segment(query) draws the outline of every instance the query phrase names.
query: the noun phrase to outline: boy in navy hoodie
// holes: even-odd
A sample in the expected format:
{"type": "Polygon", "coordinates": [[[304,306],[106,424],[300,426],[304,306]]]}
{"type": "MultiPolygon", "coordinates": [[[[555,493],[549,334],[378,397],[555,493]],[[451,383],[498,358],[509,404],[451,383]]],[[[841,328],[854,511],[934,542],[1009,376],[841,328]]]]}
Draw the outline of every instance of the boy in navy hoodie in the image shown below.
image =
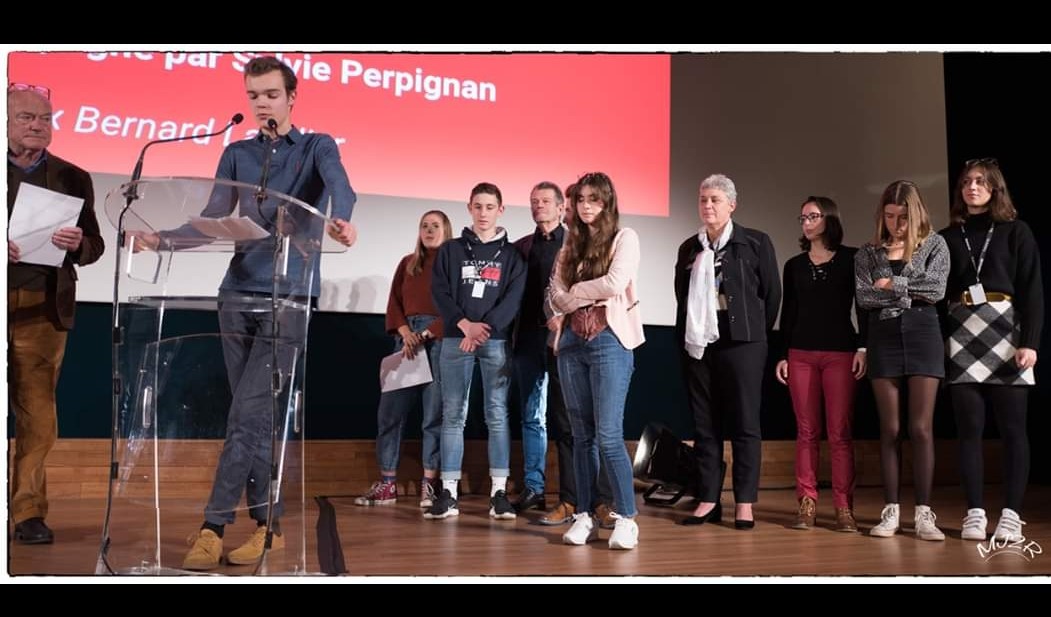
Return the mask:
{"type": "Polygon", "coordinates": [[[526,281],[526,266],[519,252],[509,240],[505,229],[496,225],[504,210],[500,189],[491,183],[481,183],[473,187],[467,207],[473,221],[472,228],[464,228],[462,236],[444,243],[438,251],[432,277],[432,296],[444,322],[445,337],[441,352],[443,419],[440,451],[443,491],[423,516],[428,519],[440,519],[458,515],[458,490],[464,447],[464,431],[475,359],[479,361],[483,382],[491,485],[490,518],[513,519],[517,517],[506,493],[506,483],[509,472],[510,439],[507,402],[511,373],[510,339],[512,323],[518,313],[526,281]]]}

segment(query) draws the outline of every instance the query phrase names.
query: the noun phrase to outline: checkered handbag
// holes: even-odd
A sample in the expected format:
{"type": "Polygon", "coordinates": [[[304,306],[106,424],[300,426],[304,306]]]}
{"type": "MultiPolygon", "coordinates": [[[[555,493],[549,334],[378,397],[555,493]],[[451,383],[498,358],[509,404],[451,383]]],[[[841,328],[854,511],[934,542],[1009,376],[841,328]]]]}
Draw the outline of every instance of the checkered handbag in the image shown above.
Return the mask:
{"type": "Polygon", "coordinates": [[[949,306],[949,323],[951,334],[947,342],[948,364],[947,380],[950,384],[975,383],[1002,385],[1035,385],[1034,371],[1031,367],[1020,372],[1013,359],[1020,333],[1012,303],[1008,299],[976,305],[955,302],[949,306]]]}

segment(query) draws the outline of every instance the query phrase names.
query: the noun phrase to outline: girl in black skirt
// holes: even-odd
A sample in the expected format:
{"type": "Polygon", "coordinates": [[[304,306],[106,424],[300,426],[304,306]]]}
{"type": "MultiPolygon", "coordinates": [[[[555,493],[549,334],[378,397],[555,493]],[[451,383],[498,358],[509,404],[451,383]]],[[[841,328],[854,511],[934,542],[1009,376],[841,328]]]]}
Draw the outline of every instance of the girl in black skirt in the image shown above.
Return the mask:
{"type": "Polygon", "coordinates": [[[935,304],[943,298],[949,267],[949,253],[944,239],[932,231],[927,211],[916,184],[900,180],[892,183],[884,190],[878,206],[875,238],[855,255],[855,280],[858,305],[869,312],[868,347],[868,368],[880,418],[881,460],[885,500],[880,523],[869,531],[874,537],[892,537],[900,528],[899,482],[900,474],[900,387],[907,381],[909,436],[912,443],[916,507],[914,517],[917,536],[924,540],[944,541],[944,535],[935,525],[935,516],[929,505],[934,466],[934,450],[932,432],[933,416],[938,385],[944,374],[944,352],[935,304]]]}

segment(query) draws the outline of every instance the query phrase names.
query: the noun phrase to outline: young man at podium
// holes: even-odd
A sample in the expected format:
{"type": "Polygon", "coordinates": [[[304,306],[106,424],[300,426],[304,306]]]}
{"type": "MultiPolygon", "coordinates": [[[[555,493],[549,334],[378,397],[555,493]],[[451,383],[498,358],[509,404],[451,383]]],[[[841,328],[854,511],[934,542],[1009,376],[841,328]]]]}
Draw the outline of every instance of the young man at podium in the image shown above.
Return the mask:
{"type": "MultiPolygon", "coordinates": [[[[247,297],[269,298],[273,292],[273,253],[269,251],[236,252],[219,290],[219,314],[225,360],[232,396],[225,440],[203,522],[182,565],[187,570],[209,570],[218,566],[222,557],[225,526],[234,522],[236,510],[243,494],[247,493],[250,516],[258,527],[245,543],[228,553],[227,561],[232,564],[252,564],[260,559],[269,533],[272,550],[285,547],[278,523],[282,504],[276,504],[272,517],[269,513],[272,429],[271,360],[274,350],[267,338],[273,332],[273,314],[269,311],[252,312],[228,309],[247,297]]],[[[297,97],[297,79],[292,70],[274,57],[256,57],[245,65],[244,82],[252,116],[261,130],[255,138],[232,143],[222,152],[216,178],[256,184],[316,206],[323,211],[331,198],[333,221],[327,231],[331,237],[349,247],[356,240],[356,229],[349,221],[356,198],[347,176],[333,137],[321,133],[303,134],[291,124],[291,113],[297,97]]],[[[298,323],[279,323],[280,331],[305,332],[304,313],[288,317],[298,323]]],[[[319,286],[310,286],[309,295],[317,297],[319,286]]]]}

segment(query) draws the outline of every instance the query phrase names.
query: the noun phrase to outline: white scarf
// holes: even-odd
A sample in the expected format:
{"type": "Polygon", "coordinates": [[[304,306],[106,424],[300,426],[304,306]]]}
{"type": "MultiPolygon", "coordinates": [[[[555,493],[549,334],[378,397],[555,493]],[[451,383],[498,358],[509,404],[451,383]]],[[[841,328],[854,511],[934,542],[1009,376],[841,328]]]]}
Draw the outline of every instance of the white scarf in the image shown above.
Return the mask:
{"type": "Polygon", "coordinates": [[[685,348],[689,356],[700,361],[708,345],[717,341],[719,337],[717,312],[718,308],[718,301],[714,267],[716,253],[719,248],[725,247],[729,240],[733,225],[731,220],[726,226],[719,238],[714,244],[709,243],[706,231],[703,227],[697,235],[702,245],[702,250],[697,256],[693,265],[689,284],[687,306],[685,338],[685,348]]]}

